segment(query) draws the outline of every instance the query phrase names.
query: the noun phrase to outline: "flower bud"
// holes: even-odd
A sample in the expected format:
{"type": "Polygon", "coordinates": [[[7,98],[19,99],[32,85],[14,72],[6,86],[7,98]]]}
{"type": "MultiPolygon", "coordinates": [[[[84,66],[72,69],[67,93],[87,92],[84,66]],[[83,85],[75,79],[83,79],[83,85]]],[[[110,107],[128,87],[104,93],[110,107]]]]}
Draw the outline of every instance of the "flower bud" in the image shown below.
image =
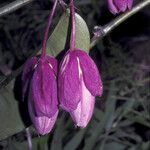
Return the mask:
{"type": "Polygon", "coordinates": [[[133,0],[108,0],[108,5],[109,9],[113,14],[117,14],[121,12],[124,12],[129,9],[130,10],[131,9],[133,4],[133,0]]]}
{"type": "Polygon", "coordinates": [[[83,128],[86,127],[92,116],[95,102],[95,97],[97,96],[101,96],[102,94],[102,82],[100,77],[99,72],[94,62],[89,56],[87,53],[82,50],[75,50],[73,51],[69,51],[62,61],[58,78],[58,83],[59,97],[60,103],[62,108],[69,112],[76,125],[83,128]]]}
{"type": "Polygon", "coordinates": [[[42,134],[42,135],[50,132],[54,124],[57,117],[58,111],[57,87],[56,77],[57,71],[57,60],[49,56],[45,56],[40,58],[34,57],[28,60],[25,65],[24,68],[22,79],[23,87],[23,96],[24,98],[26,93],[27,95],[27,90],[29,90],[28,101],[29,113],[32,121],[34,125],[38,132],[38,133],[42,134]]]}
{"type": "Polygon", "coordinates": [[[35,128],[38,133],[38,134],[43,135],[50,133],[53,128],[54,125],[56,121],[58,114],[58,109],[57,111],[52,117],[42,116],[37,116],[35,112],[34,111],[34,106],[32,98],[31,100],[32,95],[30,98],[30,102],[29,100],[28,103],[29,113],[32,121],[35,128]]]}

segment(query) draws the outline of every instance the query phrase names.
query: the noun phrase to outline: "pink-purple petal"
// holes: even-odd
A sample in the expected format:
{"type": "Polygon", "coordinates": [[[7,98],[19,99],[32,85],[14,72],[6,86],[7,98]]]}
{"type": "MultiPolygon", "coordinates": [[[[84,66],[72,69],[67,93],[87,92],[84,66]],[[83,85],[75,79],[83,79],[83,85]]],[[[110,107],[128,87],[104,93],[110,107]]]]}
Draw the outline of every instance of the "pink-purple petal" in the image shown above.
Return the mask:
{"type": "Polygon", "coordinates": [[[76,57],[73,54],[72,56],[72,52],[69,52],[65,57],[63,61],[62,62],[60,69],[58,78],[59,92],[59,96],[61,107],[67,111],[70,111],[75,110],[80,100],[81,93],[80,88],[80,81],[79,76],[78,65],[76,57]]]}
{"type": "Polygon", "coordinates": [[[56,113],[58,105],[57,94],[57,88],[56,77],[53,70],[52,69],[48,63],[44,60],[40,60],[36,68],[31,81],[31,95],[34,102],[35,110],[35,112],[37,116],[44,116],[51,117],[56,113]]]}
{"type": "Polygon", "coordinates": [[[119,12],[119,11],[115,5],[114,2],[114,0],[108,0],[108,7],[110,11],[114,14],[120,13],[119,12]]]}
{"type": "Polygon", "coordinates": [[[83,76],[83,79],[85,83],[85,85],[90,92],[91,92],[93,96],[101,96],[103,91],[102,82],[98,69],[95,63],[94,62],[87,53],[81,50],[76,50],[78,54],[76,55],[78,55],[81,68],[83,76]]]}
{"type": "Polygon", "coordinates": [[[71,112],[70,113],[71,116],[76,126],[83,128],[85,128],[89,122],[93,114],[94,107],[95,103],[95,98],[86,87],[83,80],[82,80],[81,84],[82,88],[82,92],[81,101],[79,102],[77,107],[76,110],[75,110],[71,112]]]}
{"type": "Polygon", "coordinates": [[[132,9],[133,4],[133,0],[127,0],[128,4],[127,3],[128,7],[129,10],[132,9]]]}
{"type": "Polygon", "coordinates": [[[57,118],[58,114],[58,109],[56,112],[53,116],[49,118],[50,117],[44,116],[36,116],[35,112],[34,111],[34,106],[32,98],[30,96],[30,101],[28,101],[28,105],[30,117],[32,121],[34,126],[36,129],[38,133],[39,134],[43,135],[48,134],[52,130],[57,118]]]}
{"type": "Polygon", "coordinates": [[[114,3],[115,5],[118,9],[119,10],[122,12],[126,11],[127,7],[127,0],[114,0],[114,3]]]}
{"type": "Polygon", "coordinates": [[[108,0],[108,7],[110,11],[114,14],[120,13],[121,12],[125,12],[128,8],[130,10],[131,9],[133,4],[133,0],[108,0]]]}

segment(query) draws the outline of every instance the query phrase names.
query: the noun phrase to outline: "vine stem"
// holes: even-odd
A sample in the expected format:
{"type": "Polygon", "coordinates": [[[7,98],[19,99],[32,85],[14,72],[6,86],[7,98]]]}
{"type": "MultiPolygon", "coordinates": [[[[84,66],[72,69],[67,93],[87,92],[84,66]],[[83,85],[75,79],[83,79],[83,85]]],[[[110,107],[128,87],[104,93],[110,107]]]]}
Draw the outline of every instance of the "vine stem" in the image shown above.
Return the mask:
{"type": "Polygon", "coordinates": [[[70,50],[75,50],[76,42],[76,23],[75,14],[74,1],[72,0],[70,0],[70,5],[71,19],[72,23],[71,36],[70,46],[70,50]]]}
{"type": "Polygon", "coordinates": [[[34,0],[18,0],[14,1],[0,8],[0,16],[2,16],[6,14],[10,13],[20,8],[33,1],[34,0]]]}
{"type": "Polygon", "coordinates": [[[141,10],[145,7],[149,5],[150,4],[150,0],[146,0],[144,1],[143,1],[138,4],[129,11],[119,16],[115,19],[107,24],[103,26],[96,26],[95,29],[97,30],[94,35],[94,36],[91,41],[91,45],[90,46],[91,48],[95,46],[99,40],[105,36],[109,33],[115,28],[125,21],[126,20],[141,10]]]}
{"type": "Polygon", "coordinates": [[[55,0],[52,10],[50,13],[48,20],[48,21],[45,32],[43,43],[42,48],[42,52],[41,57],[44,57],[46,54],[46,48],[48,37],[49,31],[52,21],[56,8],[57,4],[58,4],[58,0],[55,0]]]}
{"type": "Polygon", "coordinates": [[[32,139],[31,134],[29,128],[30,127],[26,128],[26,133],[28,144],[28,150],[32,150],[32,139]]]}

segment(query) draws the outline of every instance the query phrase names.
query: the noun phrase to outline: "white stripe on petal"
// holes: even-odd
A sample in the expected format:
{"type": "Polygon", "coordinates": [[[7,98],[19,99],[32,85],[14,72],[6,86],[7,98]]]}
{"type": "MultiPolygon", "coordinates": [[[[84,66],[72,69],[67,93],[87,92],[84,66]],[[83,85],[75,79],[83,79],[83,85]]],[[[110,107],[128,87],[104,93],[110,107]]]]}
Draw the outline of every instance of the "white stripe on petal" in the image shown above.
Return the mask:
{"type": "Polygon", "coordinates": [[[67,64],[68,66],[69,59],[69,55],[68,53],[65,57],[61,66],[61,71],[60,69],[61,72],[59,73],[63,73],[66,68],[67,64]]]}
{"type": "Polygon", "coordinates": [[[70,113],[72,117],[75,122],[76,125],[82,128],[86,127],[90,120],[92,116],[94,108],[95,102],[95,97],[92,95],[91,94],[87,88],[86,87],[84,83],[83,78],[82,79],[81,83],[82,85],[82,96],[81,100],[78,105],[76,110],[70,113]]]}
{"type": "Polygon", "coordinates": [[[78,68],[79,74],[79,78],[83,75],[82,72],[80,64],[80,61],[78,57],[77,56],[78,68]]]}
{"type": "Polygon", "coordinates": [[[48,63],[51,69],[53,70],[53,66],[49,63],[48,63]]]}

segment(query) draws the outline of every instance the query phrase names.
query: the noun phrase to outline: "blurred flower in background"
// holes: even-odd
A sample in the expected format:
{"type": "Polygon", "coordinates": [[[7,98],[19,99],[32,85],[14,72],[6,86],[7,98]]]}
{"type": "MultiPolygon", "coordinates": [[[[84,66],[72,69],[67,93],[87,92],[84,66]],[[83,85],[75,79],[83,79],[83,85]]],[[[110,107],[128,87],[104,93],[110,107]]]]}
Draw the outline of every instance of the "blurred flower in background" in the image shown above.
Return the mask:
{"type": "Polygon", "coordinates": [[[108,4],[109,10],[112,12],[110,13],[117,14],[121,12],[125,12],[126,10],[130,10],[131,9],[133,4],[133,0],[108,0],[108,4]]]}

